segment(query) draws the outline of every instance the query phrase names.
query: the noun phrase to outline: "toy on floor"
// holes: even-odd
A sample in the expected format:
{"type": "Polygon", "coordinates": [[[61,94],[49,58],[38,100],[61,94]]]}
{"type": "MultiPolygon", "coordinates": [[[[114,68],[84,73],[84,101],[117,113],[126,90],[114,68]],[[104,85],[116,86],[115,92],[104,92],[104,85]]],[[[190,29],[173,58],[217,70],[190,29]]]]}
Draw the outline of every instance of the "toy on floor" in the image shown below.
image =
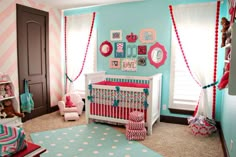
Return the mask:
{"type": "Polygon", "coordinates": [[[188,118],[189,127],[191,130],[192,134],[196,136],[196,135],[205,136],[211,135],[212,133],[216,132],[217,129],[215,125],[216,125],[215,121],[212,119],[210,119],[201,115],[200,116],[194,117],[192,117],[188,118]]]}
{"type": "Polygon", "coordinates": [[[146,136],[146,131],[144,119],[144,114],[142,112],[134,111],[130,113],[129,118],[128,124],[126,126],[126,138],[129,140],[144,140],[146,136]]]}

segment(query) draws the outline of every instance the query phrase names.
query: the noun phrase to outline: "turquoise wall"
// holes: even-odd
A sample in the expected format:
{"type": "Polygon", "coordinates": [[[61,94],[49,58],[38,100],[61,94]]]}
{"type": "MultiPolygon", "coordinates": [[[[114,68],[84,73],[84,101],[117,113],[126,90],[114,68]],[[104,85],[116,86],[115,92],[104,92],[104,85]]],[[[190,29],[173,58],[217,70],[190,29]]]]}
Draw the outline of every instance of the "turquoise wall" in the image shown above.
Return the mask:
{"type": "MultiPolygon", "coordinates": [[[[220,109],[221,113],[220,121],[226,144],[228,152],[230,156],[231,157],[235,157],[236,155],[236,133],[236,124],[234,120],[236,119],[236,96],[230,95],[228,93],[228,88],[227,88],[223,90],[222,101],[222,105],[220,109]],[[231,141],[233,141],[232,150],[231,147],[231,141]]],[[[225,9],[224,14],[225,12],[225,17],[229,17],[227,18],[230,19],[228,12],[229,7],[228,5],[224,5],[225,9]]],[[[224,49],[221,50],[224,51],[224,49]]],[[[224,54],[223,52],[222,54],[224,54]]]]}
{"type": "MultiPolygon", "coordinates": [[[[97,60],[97,65],[98,71],[102,70],[107,72],[108,74],[129,75],[149,76],[158,73],[163,73],[163,81],[162,104],[166,104],[168,107],[169,101],[169,88],[170,74],[171,38],[171,25],[172,25],[169,12],[168,5],[174,5],[192,3],[198,2],[200,3],[212,1],[216,0],[180,0],[176,1],[170,0],[146,0],[144,1],[103,6],[102,6],[79,9],[68,10],[64,12],[64,15],[69,16],[69,15],[87,13],[95,11],[97,13],[96,20],[96,25],[98,32],[98,49],[101,43],[106,40],[110,41],[110,30],[122,30],[123,36],[123,41],[127,42],[126,41],[125,36],[131,33],[139,34],[140,30],[144,28],[153,28],[156,30],[157,38],[157,42],[158,42],[165,46],[168,53],[168,57],[164,65],[156,69],[154,66],[150,65],[149,61],[147,59],[147,66],[138,66],[137,71],[135,72],[124,72],[120,70],[109,69],[109,58],[114,58],[114,53],[107,57],[103,57],[98,51],[97,60]]],[[[216,117],[219,121],[220,117],[221,92],[218,92],[217,96],[216,117]]],[[[169,110],[161,110],[161,114],[171,116],[186,117],[186,115],[174,114],[170,113],[169,110]]],[[[221,73],[223,64],[219,63],[219,68],[221,73]]],[[[139,40],[134,44],[138,45],[141,44],[139,40]]],[[[148,49],[153,44],[147,44],[148,49]]],[[[219,53],[220,57],[224,55],[219,53]]]]}
{"type": "Polygon", "coordinates": [[[236,124],[234,120],[236,119],[236,96],[228,95],[228,89],[226,89],[224,90],[222,108],[221,107],[222,114],[221,121],[221,125],[226,143],[228,150],[229,153],[231,157],[235,157],[236,155],[236,124]],[[230,151],[231,139],[234,143],[232,148],[230,151]]]}

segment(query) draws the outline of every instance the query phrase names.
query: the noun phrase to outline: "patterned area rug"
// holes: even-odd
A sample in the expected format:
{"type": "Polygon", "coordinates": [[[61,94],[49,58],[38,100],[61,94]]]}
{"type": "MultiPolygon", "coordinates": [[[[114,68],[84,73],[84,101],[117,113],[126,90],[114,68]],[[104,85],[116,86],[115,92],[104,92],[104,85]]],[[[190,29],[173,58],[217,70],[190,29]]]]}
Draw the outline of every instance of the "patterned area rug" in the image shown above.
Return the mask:
{"type": "Polygon", "coordinates": [[[30,135],[34,143],[38,144],[47,149],[47,151],[40,156],[44,157],[53,157],[51,156],[58,157],[62,156],[69,157],[162,157],[162,156],[136,141],[128,141],[123,133],[119,132],[108,125],[104,124],[91,123],[87,125],[82,125],[66,128],[61,129],[42,132],[34,133],[30,135]]]}

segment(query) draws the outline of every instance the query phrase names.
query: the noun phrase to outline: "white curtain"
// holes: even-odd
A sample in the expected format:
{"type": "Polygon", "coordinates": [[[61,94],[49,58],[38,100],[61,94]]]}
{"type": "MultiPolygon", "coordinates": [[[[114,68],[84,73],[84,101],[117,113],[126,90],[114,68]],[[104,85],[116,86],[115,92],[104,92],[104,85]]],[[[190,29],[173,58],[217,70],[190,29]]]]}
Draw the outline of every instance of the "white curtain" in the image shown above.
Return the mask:
{"type": "MultiPolygon", "coordinates": [[[[92,13],[90,14],[77,15],[67,16],[67,28],[66,32],[67,50],[67,74],[73,81],[79,73],[82,67],[83,61],[85,56],[86,48],[88,42],[90,30],[92,23],[93,15],[92,13]]],[[[69,82],[68,87],[70,91],[70,92],[75,90],[83,92],[85,87],[85,79],[84,74],[86,73],[90,73],[96,71],[96,29],[93,29],[93,31],[88,51],[85,63],[85,66],[83,67],[83,71],[79,78],[72,83],[69,82]]]]}
{"type": "MultiPolygon", "coordinates": [[[[213,83],[214,54],[215,33],[216,11],[216,3],[214,2],[212,3],[206,3],[185,5],[173,6],[173,12],[175,19],[180,38],[185,54],[191,70],[194,76],[201,84],[203,86],[213,83]]],[[[201,90],[200,103],[199,103],[197,115],[202,115],[212,119],[212,101],[213,96],[212,87],[204,90],[201,90]]],[[[179,47],[179,45],[176,38],[175,47],[179,47]]],[[[179,48],[177,55],[182,55],[182,54],[179,48]]]]}

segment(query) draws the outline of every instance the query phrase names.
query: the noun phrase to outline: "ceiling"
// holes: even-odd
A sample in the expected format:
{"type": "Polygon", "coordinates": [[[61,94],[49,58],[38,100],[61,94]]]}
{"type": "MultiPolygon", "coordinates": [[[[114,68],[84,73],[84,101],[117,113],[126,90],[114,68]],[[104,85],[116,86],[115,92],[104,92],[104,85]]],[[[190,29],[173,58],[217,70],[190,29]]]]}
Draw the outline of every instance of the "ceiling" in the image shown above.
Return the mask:
{"type": "Polygon", "coordinates": [[[120,3],[132,2],[141,1],[145,1],[143,0],[34,0],[38,3],[46,4],[46,5],[63,10],[75,8],[87,7],[103,5],[106,5],[120,3]]]}

